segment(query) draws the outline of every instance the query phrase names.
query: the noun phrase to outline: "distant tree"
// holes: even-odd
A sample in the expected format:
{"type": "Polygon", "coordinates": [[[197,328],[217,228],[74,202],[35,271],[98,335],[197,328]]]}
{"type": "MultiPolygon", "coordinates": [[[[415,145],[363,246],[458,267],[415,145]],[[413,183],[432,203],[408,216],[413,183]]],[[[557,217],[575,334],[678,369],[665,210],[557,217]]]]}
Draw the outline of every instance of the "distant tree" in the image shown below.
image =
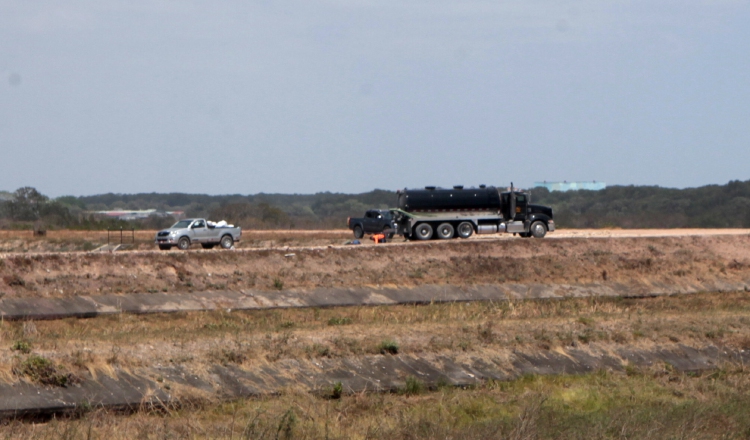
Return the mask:
{"type": "Polygon", "coordinates": [[[13,194],[13,200],[6,202],[7,208],[12,220],[27,221],[34,221],[40,218],[40,212],[49,199],[40,193],[34,187],[23,187],[16,190],[13,194]]]}
{"type": "Polygon", "coordinates": [[[282,210],[267,203],[263,202],[258,204],[258,209],[260,213],[261,220],[265,223],[269,225],[276,226],[280,226],[285,225],[289,223],[289,219],[287,214],[282,210]]]}
{"type": "Polygon", "coordinates": [[[81,199],[74,196],[62,196],[55,199],[55,201],[60,203],[66,206],[80,209],[84,211],[87,207],[86,203],[81,199]]]}

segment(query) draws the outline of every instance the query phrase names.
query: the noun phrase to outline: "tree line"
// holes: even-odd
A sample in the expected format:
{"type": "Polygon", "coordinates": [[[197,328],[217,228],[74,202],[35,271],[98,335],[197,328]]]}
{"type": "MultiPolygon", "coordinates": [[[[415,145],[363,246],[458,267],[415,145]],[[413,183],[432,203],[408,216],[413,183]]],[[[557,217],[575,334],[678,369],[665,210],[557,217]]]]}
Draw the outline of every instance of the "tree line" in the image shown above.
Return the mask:
{"type": "MultiPolygon", "coordinates": [[[[140,229],[157,229],[169,226],[174,219],[157,216],[138,221],[120,221],[93,215],[92,211],[157,209],[163,211],[183,211],[185,217],[204,217],[216,220],[226,220],[247,229],[329,229],[346,228],[346,218],[360,216],[369,208],[385,209],[397,205],[394,191],[376,190],[359,194],[330,193],[302,194],[211,195],[178,193],[112,194],[76,197],[66,196],[52,199],[27,186],[12,192],[0,192],[0,228],[79,229],[102,229],[122,226],[140,229]]],[[[696,188],[674,189],[655,186],[612,186],[599,191],[550,192],[543,187],[530,190],[532,202],[553,207],[556,224],[561,228],[602,228],[609,227],[632,228],[709,228],[750,227],[750,180],[744,181],[731,181],[724,185],[710,185],[696,188]]]]}

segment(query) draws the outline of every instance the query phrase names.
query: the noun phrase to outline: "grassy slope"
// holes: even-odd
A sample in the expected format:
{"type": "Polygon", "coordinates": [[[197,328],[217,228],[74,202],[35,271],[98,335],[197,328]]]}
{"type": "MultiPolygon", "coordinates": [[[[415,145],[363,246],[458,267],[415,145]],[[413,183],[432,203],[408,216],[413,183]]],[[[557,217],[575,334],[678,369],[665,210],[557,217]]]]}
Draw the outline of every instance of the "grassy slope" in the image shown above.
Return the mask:
{"type": "MultiPolygon", "coordinates": [[[[166,348],[187,343],[181,363],[233,362],[243,368],[280,358],[313,358],[323,356],[350,356],[359,351],[374,353],[383,336],[394,337],[404,354],[455,352],[477,357],[504,350],[553,350],[557,347],[617,344],[636,347],[704,344],[750,349],[750,295],[744,292],[635,300],[574,299],[548,302],[519,302],[512,305],[480,304],[272,311],[247,313],[209,313],[148,317],[101,318],[30,323],[1,323],[0,343],[7,348],[19,338],[28,342],[35,354],[46,355],[71,370],[91,366],[106,374],[107,367],[137,369],[139,364],[169,361],[162,356],[175,356],[166,348]],[[227,354],[218,345],[235,351],[231,357],[221,358],[227,354]]],[[[750,376],[743,365],[726,364],[711,372],[681,375],[667,365],[616,372],[601,371],[582,376],[526,377],[510,382],[490,382],[476,388],[427,390],[417,381],[409,383],[400,393],[345,395],[339,400],[328,400],[289,388],[279,396],[222,403],[209,400],[185,400],[185,406],[157,413],[143,412],[124,417],[96,411],[77,419],[55,421],[39,426],[16,422],[0,427],[0,438],[299,438],[743,438],[750,433],[750,376]]],[[[17,353],[3,348],[3,362],[12,362],[17,353]]]]}

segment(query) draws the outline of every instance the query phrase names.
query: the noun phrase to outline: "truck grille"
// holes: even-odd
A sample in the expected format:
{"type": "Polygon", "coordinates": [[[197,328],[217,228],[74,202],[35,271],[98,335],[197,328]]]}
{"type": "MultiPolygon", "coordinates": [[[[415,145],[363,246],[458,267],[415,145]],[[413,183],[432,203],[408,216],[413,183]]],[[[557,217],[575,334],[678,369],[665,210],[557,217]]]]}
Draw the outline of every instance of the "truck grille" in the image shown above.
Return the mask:
{"type": "Polygon", "coordinates": [[[169,232],[158,232],[157,236],[162,237],[168,236],[169,234],[169,232]]]}

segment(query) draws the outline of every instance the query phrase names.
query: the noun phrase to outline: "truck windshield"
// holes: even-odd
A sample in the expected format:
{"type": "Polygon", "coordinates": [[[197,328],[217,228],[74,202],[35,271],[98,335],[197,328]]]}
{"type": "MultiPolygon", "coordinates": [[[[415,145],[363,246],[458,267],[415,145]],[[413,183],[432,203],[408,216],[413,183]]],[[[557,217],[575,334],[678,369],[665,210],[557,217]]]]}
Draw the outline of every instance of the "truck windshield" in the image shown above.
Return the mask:
{"type": "Polygon", "coordinates": [[[170,227],[173,229],[181,229],[188,228],[188,226],[193,222],[190,220],[181,220],[183,221],[179,221],[170,227]]]}

